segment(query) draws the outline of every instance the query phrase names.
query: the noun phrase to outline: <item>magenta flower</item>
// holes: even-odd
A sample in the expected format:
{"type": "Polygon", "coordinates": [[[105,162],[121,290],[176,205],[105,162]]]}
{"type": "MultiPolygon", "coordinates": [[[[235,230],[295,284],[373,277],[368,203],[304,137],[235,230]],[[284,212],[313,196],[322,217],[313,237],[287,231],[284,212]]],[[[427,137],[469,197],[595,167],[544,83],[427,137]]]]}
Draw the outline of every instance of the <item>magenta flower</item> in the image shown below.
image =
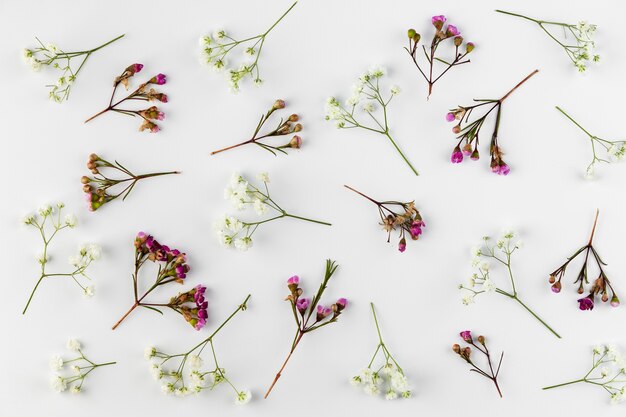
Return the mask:
{"type": "Polygon", "coordinates": [[[406,249],[406,241],[404,237],[402,237],[398,245],[398,249],[402,254],[406,249]]]}
{"type": "Polygon", "coordinates": [[[444,15],[435,15],[437,16],[433,16],[431,20],[432,24],[439,30],[443,27],[443,23],[447,20],[446,19],[444,15]]]}
{"type": "Polygon", "coordinates": [[[496,173],[496,174],[505,176],[509,174],[510,172],[510,168],[506,163],[502,162],[501,163],[500,165],[496,165],[492,167],[492,172],[496,173]]]}
{"type": "Polygon", "coordinates": [[[420,221],[415,221],[411,224],[410,231],[411,236],[413,239],[417,239],[419,235],[423,234],[422,233],[422,229],[425,225],[424,221],[418,220],[420,221]]]}
{"type": "Polygon", "coordinates": [[[577,300],[579,304],[579,309],[582,310],[593,310],[594,306],[593,296],[591,293],[590,296],[585,297],[578,300],[577,300]]]}
{"type": "Polygon", "coordinates": [[[454,113],[450,112],[449,111],[446,115],[446,120],[447,122],[451,122],[455,120],[456,117],[454,113]]]}
{"type": "Polygon", "coordinates": [[[297,300],[296,305],[297,310],[303,315],[306,311],[310,304],[310,299],[306,298],[301,298],[297,300]]]}
{"type": "Polygon", "coordinates": [[[148,82],[148,84],[153,84],[162,85],[166,83],[166,77],[164,74],[160,73],[155,76],[151,78],[148,82]]]}
{"type": "Polygon", "coordinates": [[[322,306],[323,305],[318,305],[317,308],[317,313],[316,320],[319,321],[323,320],[325,318],[332,312],[331,308],[322,306]]]}
{"type": "Polygon", "coordinates": [[[450,37],[453,36],[458,36],[460,33],[456,26],[452,25],[448,25],[447,29],[446,30],[446,36],[450,37]]]}
{"type": "Polygon", "coordinates": [[[471,334],[471,331],[467,330],[460,332],[460,335],[463,340],[467,343],[472,343],[473,341],[471,334]]]}
{"type": "Polygon", "coordinates": [[[344,310],[347,305],[347,303],[348,303],[346,298],[339,298],[335,304],[337,307],[338,311],[344,310]]]}
{"type": "Polygon", "coordinates": [[[137,63],[133,64],[133,69],[134,73],[137,73],[141,71],[144,66],[143,64],[142,64],[137,63]]]}
{"type": "Polygon", "coordinates": [[[458,146],[456,147],[455,147],[451,156],[451,162],[454,163],[459,163],[463,161],[463,154],[460,148],[458,146]]]}
{"type": "Polygon", "coordinates": [[[287,284],[290,285],[298,285],[299,283],[299,276],[296,275],[291,277],[287,280],[287,284]]]}

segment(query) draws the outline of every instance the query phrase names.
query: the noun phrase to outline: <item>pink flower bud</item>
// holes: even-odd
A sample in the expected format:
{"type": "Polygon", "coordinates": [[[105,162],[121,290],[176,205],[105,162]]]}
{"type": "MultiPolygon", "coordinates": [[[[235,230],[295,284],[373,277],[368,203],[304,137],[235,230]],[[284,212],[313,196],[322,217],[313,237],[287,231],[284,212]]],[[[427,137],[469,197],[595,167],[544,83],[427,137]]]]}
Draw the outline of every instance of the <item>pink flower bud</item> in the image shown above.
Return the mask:
{"type": "Polygon", "coordinates": [[[463,154],[460,149],[459,146],[456,146],[453,151],[452,155],[451,156],[451,162],[454,163],[459,163],[463,161],[463,154]]]}
{"type": "Polygon", "coordinates": [[[446,121],[450,122],[454,121],[456,117],[454,113],[452,112],[448,112],[446,115],[446,121]]]}
{"type": "Polygon", "coordinates": [[[290,285],[298,285],[299,283],[299,276],[296,275],[291,277],[287,280],[287,284],[290,285]]]}
{"type": "Polygon", "coordinates": [[[463,340],[468,343],[472,343],[473,341],[471,334],[471,331],[467,330],[460,332],[460,335],[463,340]]]}

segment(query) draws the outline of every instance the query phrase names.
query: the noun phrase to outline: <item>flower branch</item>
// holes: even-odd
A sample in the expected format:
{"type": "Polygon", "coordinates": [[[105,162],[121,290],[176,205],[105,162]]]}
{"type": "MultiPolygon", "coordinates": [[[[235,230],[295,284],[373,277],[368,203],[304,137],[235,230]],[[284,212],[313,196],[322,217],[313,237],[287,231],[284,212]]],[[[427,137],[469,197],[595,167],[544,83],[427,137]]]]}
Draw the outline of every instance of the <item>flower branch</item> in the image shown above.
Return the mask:
{"type": "Polygon", "coordinates": [[[478,352],[486,357],[488,368],[483,369],[476,365],[472,358],[472,349],[468,346],[463,348],[458,344],[454,344],[451,349],[461,358],[471,366],[470,371],[482,376],[492,381],[495,386],[500,397],[502,398],[501,390],[497,379],[499,374],[504,354],[504,352],[502,352],[497,363],[492,359],[491,354],[486,345],[485,337],[481,335],[477,337],[478,345],[473,339],[470,331],[468,330],[460,332],[461,338],[478,352]]]}

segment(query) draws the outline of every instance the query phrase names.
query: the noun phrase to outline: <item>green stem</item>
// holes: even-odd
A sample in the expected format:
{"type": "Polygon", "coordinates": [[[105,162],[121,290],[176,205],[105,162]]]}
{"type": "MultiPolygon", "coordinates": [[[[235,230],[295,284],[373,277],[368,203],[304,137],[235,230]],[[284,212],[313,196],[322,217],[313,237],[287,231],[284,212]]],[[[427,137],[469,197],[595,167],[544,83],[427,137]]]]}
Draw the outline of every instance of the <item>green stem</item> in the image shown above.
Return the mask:
{"type": "Polygon", "coordinates": [[[332,226],[332,224],[327,222],[316,220],[299,216],[293,215],[292,214],[284,213],[284,217],[289,217],[297,219],[315,223],[330,226],[332,226]]]}
{"type": "Polygon", "coordinates": [[[560,387],[578,383],[582,382],[586,382],[587,381],[583,378],[581,379],[575,380],[563,383],[545,387],[542,388],[542,390],[546,390],[560,387]]]}
{"type": "Polygon", "coordinates": [[[562,337],[554,330],[523,302],[516,296],[512,296],[511,298],[515,300],[522,306],[530,313],[542,324],[551,332],[558,338],[562,337]]]}
{"type": "Polygon", "coordinates": [[[97,51],[111,44],[125,36],[125,34],[123,34],[101,45],[96,48],[89,51],[89,53],[92,53],[97,51]]]}
{"type": "Polygon", "coordinates": [[[290,6],[288,10],[283,13],[283,14],[262,36],[263,37],[267,36],[280,21],[296,6],[297,2],[297,1],[290,6]]]}
{"type": "Polygon", "coordinates": [[[497,9],[497,10],[494,11],[496,12],[521,18],[532,21],[539,24],[540,22],[540,21],[523,15],[515,13],[505,11],[497,9]]]}
{"type": "Polygon", "coordinates": [[[565,116],[580,129],[587,134],[590,138],[594,138],[594,136],[590,133],[575,120],[568,114],[562,109],[558,106],[555,106],[555,108],[565,116]]]}
{"type": "Polygon", "coordinates": [[[420,176],[418,172],[409,161],[402,151],[396,143],[391,136],[387,130],[383,133],[386,135],[397,151],[416,176],[420,176]]]}
{"type": "Polygon", "coordinates": [[[24,315],[26,312],[29,306],[38,287],[42,281],[45,276],[46,275],[42,273],[41,277],[39,279],[31,292],[27,302],[23,310],[22,314],[24,315]]]}

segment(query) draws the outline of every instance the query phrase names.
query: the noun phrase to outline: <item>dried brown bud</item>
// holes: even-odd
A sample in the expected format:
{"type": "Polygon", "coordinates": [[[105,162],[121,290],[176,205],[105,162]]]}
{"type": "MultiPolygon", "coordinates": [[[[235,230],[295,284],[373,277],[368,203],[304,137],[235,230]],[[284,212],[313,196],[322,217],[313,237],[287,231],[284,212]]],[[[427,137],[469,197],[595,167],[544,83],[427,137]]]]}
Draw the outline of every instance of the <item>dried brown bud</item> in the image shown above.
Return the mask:
{"type": "Polygon", "coordinates": [[[289,116],[288,120],[291,122],[296,122],[300,119],[299,118],[297,114],[293,114],[289,116]]]}
{"type": "Polygon", "coordinates": [[[460,345],[458,344],[454,344],[452,347],[452,349],[455,353],[460,354],[461,348],[460,350],[460,345]]]}
{"type": "Polygon", "coordinates": [[[299,124],[296,124],[293,128],[293,132],[300,132],[302,129],[302,125],[298,123],[299,124]]]}
{"type": "Polygon", "coordinates": [[[86,184],[84,185],[83,186],[83,190],[86,194],[87,193],[91,192],[91,186],[86,184]]]}
{"type": "Polygon", "coordinates": [[[463,38],[460,36],[456,36],[453,41],[455,46],[457,46],[457,47],[461,45],[463,41],[463,38]]]}
{"type": "Polygon", "coordinates": [[[94,162],[90,160],[87,164],[87,168],[91,170],[95,169],[97,166],[94,162]]]}
{"type": "Polygon", "coordinates": [[[90,182],[90,178],[86,176],[82,176],[81,179],[81,183],[84,184],[89,184],[90,182]]]}
{"type": "Polygon", "coordinates": [[[93,153],[89,155],[89,161],[96,161],[100,160],[99,156],[97,154],[93,153]]]}
{"type": "Polygon", "coordinates": [[[459,125],[455,125],[452,130],[454,134],[459,134],[461,130],[460,125],[459,123],[459,125]]]}
{"type": "Polygon", "coordinates": [[[302,140],[300,136],[296,135],[294,135],[294,136],[289,143],[289,146],[292,148],[298,149],[300,148],[302,144],[302,140]]]}
{"type": "Polygon", "coordinates": [[[551,284],[555,283],[556,279],[557,278],[553,275],[550,275],[549,279],[549,283],[551,284]]]}
{"type": "Polygon", "coordinates": [[[605,291],[605,293],[603,293],[601,298],[603,302],[607,302],[609,298],[608,299],[608,295],[605,291]]]}
{"type": "Polygon", "coordinates": [[[479,343],[483,345],[485,344],[485,340],[484,336],[480,335],[477,339],[479,343]]]}
{"type": "Polygon", "coordinates": [[[279,99],[275,101],[272,108],[275,110],[281,109],[285,108],[285,101],[283,100],[279,99]]]}

